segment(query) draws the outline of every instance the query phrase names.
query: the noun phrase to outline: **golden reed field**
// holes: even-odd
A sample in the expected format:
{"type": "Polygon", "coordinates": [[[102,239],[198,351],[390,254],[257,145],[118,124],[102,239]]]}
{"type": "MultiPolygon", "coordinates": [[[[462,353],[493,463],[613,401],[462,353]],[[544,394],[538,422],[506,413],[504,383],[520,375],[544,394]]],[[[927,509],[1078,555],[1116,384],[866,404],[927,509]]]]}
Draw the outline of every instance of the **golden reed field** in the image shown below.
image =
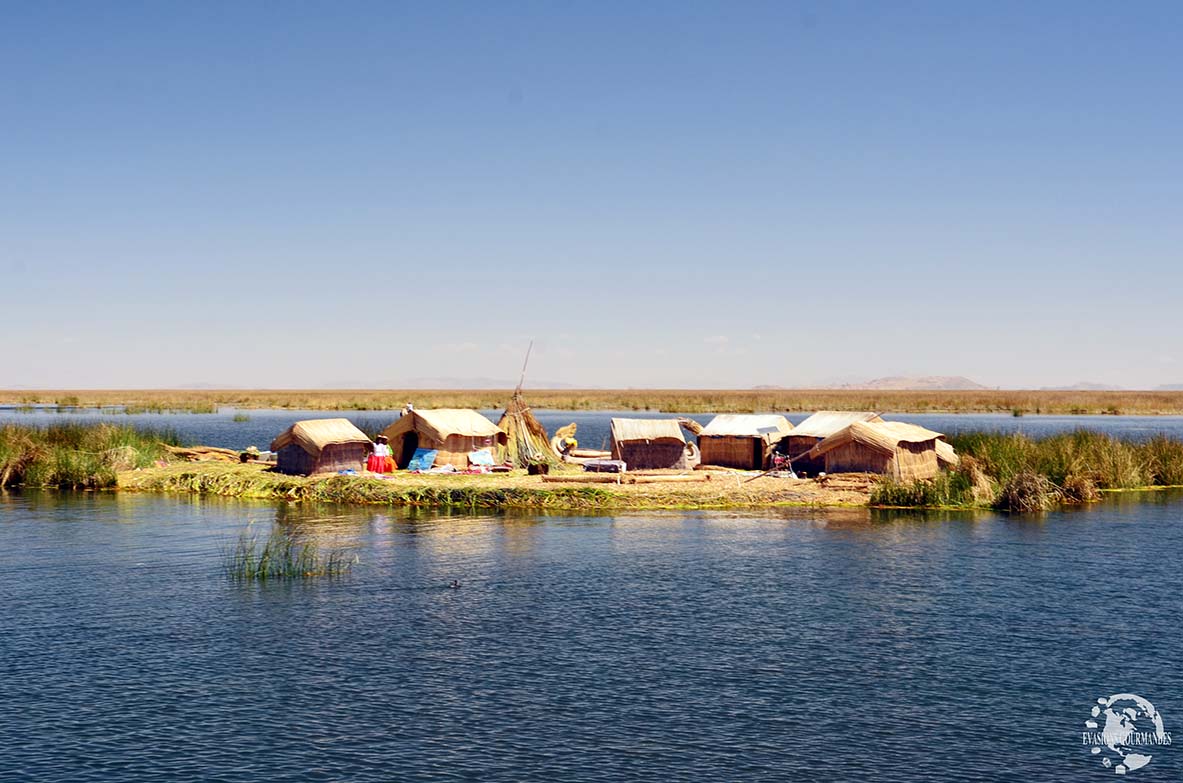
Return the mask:
{"type": "MultiPolygon", "coordinates": [[[[775,411],[800,412],[819,410],[871,410],[889,412],[939,412],[1039,414],[1183,415],[1183,391],[1039,391],[1005,390],[959,391],[820,390],[787,389],[779,390],[526,390],[532,407],[573,410],[666,411],[684,413],[775,411]]],[[[126,406],[132,411],[180,411],[209,412],[221,406],[318,410],[385,410],[401,408],[408,400],[420,408],[449,407],[496,409],[505,406],[510,390],[413,390],[0,390],[0,405],[126,406]]]]}

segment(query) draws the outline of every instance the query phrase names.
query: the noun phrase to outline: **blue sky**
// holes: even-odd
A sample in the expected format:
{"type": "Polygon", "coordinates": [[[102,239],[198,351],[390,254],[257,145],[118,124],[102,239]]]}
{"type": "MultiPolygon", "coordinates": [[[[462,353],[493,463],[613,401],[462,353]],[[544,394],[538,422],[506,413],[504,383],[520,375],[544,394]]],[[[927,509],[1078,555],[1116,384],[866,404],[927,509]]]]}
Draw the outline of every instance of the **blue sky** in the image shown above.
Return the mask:
{"type": "Polygon", "coordinates": [[[515,377],[526,343],[535,338],[532,377],[580,385],[726,387],[815,384],[893,374],[960,374],[997,386],[1043,386],[1090,380],[1137,387],[1183,382],[1180,248],[1183,244],[1182,4],[1174,3],[385,3],[0,3],[0,326],[7,337],[0,386],[54,387],[398,385],[422,377],[515,377]]]}

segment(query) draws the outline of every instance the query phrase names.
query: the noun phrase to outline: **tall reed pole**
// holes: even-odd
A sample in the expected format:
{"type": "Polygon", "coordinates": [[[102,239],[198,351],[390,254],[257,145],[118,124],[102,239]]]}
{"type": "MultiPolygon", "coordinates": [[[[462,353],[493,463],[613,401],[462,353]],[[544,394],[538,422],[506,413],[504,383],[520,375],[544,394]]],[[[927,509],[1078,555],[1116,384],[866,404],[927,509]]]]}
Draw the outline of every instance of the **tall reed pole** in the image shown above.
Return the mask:
{"type": "Polygon", "coordinates": [[[514,393],[520,393],[523,386],[527,367],[533,344],[533,339],[531,339],[527,350],[518,385],[514,393]]]}

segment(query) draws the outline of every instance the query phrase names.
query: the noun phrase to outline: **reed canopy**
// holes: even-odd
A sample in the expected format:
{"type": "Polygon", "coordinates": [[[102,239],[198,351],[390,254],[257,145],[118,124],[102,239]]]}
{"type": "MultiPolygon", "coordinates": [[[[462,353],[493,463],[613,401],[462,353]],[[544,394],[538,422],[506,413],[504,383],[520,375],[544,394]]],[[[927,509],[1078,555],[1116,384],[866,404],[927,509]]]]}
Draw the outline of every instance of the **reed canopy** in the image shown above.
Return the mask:
{"type": "Polygon", "coordinates": [[[469,454],[481,450],[489,450],[497,463],[503,460],[508,436],[501,428],[475,410],[467,409],[417,409],[402,416],[383,431],[389,442],[393,456],[399,468],[405,468],[419,447],[437,451],[434,466],[450,465],[461,470],[469,467],[469,454]]]}
{"type": "Polygon", "coordinates": [[[916,425],[899,422],[879,422],[858,421],[822,440],[809,451],[808,458],[824,460],[826,473],[865,472],[887,475],[899,480],[925,479],[935,477],[943,464],[954,464],[956,457],[951,446],[943,441],[943,435],[916,425]],[[944,444],[939,455],[937,443],[944,444]]]}
{"type": "Polygon", "coordinates": [[[702,464],[750,470],[762,469],[768,466],[773,449],[793,430],[793,426],[784,416],[777,414],[719,414],[697,434],[702,464]]]}
{"type": "Polygon", "coordinates": [[[362,470],[372,445],[368,437],[346,418],[299,420],[274,439],[269,449],[277,453],[277,471],[297,475],[307,475],[345,470],[362,470]]]}

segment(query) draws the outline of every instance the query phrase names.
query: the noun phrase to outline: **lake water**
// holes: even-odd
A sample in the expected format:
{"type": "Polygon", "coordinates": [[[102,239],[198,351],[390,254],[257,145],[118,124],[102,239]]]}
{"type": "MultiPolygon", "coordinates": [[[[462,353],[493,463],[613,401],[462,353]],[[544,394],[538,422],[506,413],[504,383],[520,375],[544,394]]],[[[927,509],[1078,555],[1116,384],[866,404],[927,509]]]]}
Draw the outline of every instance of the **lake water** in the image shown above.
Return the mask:
{"type": "MultiPolygon", "coordinates": [[[[1183,728],[1183,523],[1183,495],[1124,496],[1086,509],[1029,517],[977,514],[889,515],[865,510],[761,514],[677,513],[604,516],[445,516],[150,495],[0,493],[0,781],[666,781],[681,780],[1072,781],[1113,779],[1081,742],[1082,727],[1098,697],[1133,691],[1157,705],[1169,731],[1183,728]],[[359,554],[360,564],[343,579],[262,585],[233,583],[220,572],[223,548],[249,525],[263,533],[275,524],[359,554]]],[[[1183,749],[1163,746],[1134,778],[1157,782],[1183,778],[1183,749]]]]}
{"type": "MultiPolygon", "coordinates": [[[[112,410],[80,409],[61,412],[56,408],[36,408],[29,410],[0,406],[0,422],[11,421],[32,424],[44,424],[60,421],[94,421],[105,420],[145,427],[174,429],[187,442],[242,450],[252,444],[264,450],[275,437],[294,422],[303,419],[347,417],[366,431],[377,431],[396,419],[397,411],[346,412],[281,410],[239,410],[224,408],[212,414],[125,414],[112,410]]],[[[1119,436],[1142,439],[1161,433],[1183,439],[1183,416],[1057,416],[1031,415],[1020,417],[997,414],[885,414],[886,419],[912,422],[948,434],[970,430],[1013,431],[1041,435],[1083,428],[1095,429],[1119,436]]],[[[667,418],[681,414],[654,412],[635,412],[538,410],[534,413],[549,432],[572,422],[578,423],[577,436],[581,446],[587,448],[608,448],[610,419],[614,416],[641,418],[667,418]]],[[[703,425],[711,420],[712,414],[687,414],[703,425]]],[[[808,414],[788,414],[787,418],[795,424],[805,419],[808,414]]],[[[481,411],[495,422],[501,411],[481,411]]]]}

